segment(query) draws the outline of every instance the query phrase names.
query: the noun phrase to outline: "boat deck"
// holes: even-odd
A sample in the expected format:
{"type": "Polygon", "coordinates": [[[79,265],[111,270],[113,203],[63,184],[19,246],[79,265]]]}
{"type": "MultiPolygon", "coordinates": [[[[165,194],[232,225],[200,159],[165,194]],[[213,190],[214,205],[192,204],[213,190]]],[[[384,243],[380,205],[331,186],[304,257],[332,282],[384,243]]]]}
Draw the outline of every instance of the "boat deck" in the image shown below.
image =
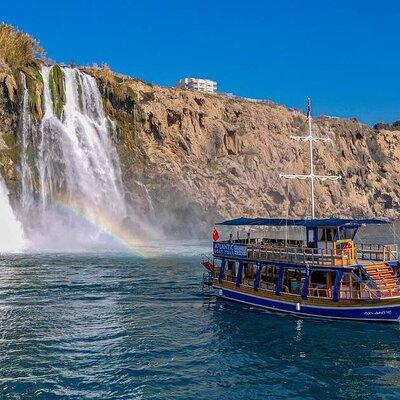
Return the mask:
{"type": "Polygon", "coordinates": [[[237,241],[227,242],[224,243],[241,245],[246,247],[247,258],[253,260],[269,261],[311,265],[318,266],[325,266],[348,267],[360,265],[365,266],[375,264],[380,264],[398,259],[398,250],[397,245],[375,245],[369,244],[357,245],[354,250],[344,249],[314,248],[300,246],[299,243],[284,245],[280,243],[247,243],[241,239],[237,241]]]}

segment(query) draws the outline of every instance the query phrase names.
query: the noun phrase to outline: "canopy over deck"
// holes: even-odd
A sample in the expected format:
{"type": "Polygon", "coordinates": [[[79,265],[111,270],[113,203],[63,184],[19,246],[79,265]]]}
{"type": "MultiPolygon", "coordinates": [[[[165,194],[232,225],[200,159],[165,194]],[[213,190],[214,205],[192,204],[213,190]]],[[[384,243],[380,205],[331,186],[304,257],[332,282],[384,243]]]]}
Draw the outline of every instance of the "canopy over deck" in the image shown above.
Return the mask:
{"type": "Polygon", "coordinates": [[[242,217],[217,223],[217,225],[230,226],[279,226],[283,227],[290,226],[294,226],[310,228],[330,228],[351,227],[355,227],[365,225],[370,225],[389,224],[390,221],[382,219],[345,219],[337,218],[315,219],[295,219],[273,218],[247,218],[242,217]]]}

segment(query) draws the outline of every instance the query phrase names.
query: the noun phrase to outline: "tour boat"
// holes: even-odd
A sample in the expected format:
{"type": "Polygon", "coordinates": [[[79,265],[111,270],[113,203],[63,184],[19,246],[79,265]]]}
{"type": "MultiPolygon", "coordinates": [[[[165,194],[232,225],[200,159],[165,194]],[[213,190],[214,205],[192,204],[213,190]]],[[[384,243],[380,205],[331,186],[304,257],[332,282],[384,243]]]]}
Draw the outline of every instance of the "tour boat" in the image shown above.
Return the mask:
{"type": "Polygon", "coordinates": [[[377,234],[381,227],[390,228],[391,222],[384,219],[315,218],[314,201],[314,180],[338,180],[341,176],[322,176],[314,174],[313,155],[313,143],[317,141],[327,142],[331,139],[312,136],[311,126],[310,103],[307,112],[309,135],[304,137],[292,136],[297,140],[308,141],[310,150],[310,173],[306,175],[280,175],[289,179],[309,179],[311,184],[311,217],[302,219],[276,218],[238,218],[217,223],[213,235],[213,258],[202,262],[207,271],[204,281],[217,297],[280,312],[312,317],[369,321],[400,322],[400,296],[398,248],[395,243],[384,244],[385,234],[377,234]],[[375,238],[374,243],[361,243],[360,232],[375,238]],[[221,240],[218,230],[227,232],[225,240],[221,240]]]}

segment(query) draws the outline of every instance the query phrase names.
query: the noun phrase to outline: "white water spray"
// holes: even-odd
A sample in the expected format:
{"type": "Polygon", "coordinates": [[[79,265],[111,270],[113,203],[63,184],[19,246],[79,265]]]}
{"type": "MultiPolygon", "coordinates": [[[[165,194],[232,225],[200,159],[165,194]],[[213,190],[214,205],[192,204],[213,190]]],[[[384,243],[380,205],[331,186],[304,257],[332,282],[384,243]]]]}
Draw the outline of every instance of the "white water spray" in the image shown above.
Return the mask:
{"type": "Polygon", "coordinates": [[[23,250],[25,246],[22,226],[16,218],[11,207],[9,200],[9,193],[2,177],[0,175],[0,219],[1,223],[0,236],[0,253],[15,252],[19,252],[23,250]]]}

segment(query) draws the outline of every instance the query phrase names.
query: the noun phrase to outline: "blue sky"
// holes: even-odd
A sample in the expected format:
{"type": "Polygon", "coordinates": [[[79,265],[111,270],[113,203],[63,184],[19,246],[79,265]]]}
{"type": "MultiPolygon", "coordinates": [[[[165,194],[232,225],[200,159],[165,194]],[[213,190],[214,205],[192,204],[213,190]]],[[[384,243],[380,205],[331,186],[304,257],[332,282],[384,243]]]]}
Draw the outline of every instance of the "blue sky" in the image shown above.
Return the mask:
{"type": "Polygon", "coordinates": [[[161,85],[173,85],[180,77],[191,76],[211,78],[218,81],[220,90],[247,97],[268,99],[304,110],[307,96],[312,97],[314,113],[356,118],[370,124],[380,121],[393,121],[400,118],[400,1],[345,0],[340,1],[322,0],[208,1],[153,0],[141,1],[114,0],[80,1],[54,1],[2,0],[0,18],[37,38],[45,49],[48,57],[56,61],[65,62],[75,61],[79,64],[106,63],[114,70],[161,85]]]}

